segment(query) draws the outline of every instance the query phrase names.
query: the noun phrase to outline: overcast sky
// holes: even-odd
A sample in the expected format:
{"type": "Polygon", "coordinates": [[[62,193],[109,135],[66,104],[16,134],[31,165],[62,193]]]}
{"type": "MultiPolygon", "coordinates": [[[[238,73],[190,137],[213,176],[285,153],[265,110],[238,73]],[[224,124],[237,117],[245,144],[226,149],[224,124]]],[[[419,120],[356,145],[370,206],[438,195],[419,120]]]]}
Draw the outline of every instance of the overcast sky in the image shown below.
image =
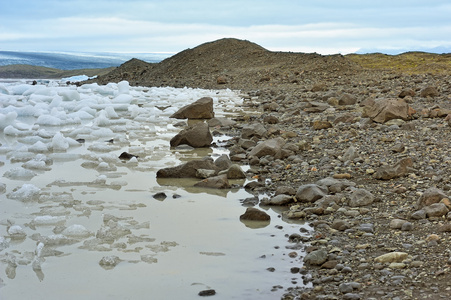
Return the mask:
{"type": "Polygon", "coordinates": [[[0,50],[106,52],[165,52],[176,53],[203,43],[226,37],[231,37],[248,40],[274,51],[313,52],[324,54],[353,52],[359,49],[399,49],[416,50],[441,46],[451,47],[451,0],[353,0],[276,0],[228,0],[224,1],[208,0],[51,0],[0,0],[0,50]]]}

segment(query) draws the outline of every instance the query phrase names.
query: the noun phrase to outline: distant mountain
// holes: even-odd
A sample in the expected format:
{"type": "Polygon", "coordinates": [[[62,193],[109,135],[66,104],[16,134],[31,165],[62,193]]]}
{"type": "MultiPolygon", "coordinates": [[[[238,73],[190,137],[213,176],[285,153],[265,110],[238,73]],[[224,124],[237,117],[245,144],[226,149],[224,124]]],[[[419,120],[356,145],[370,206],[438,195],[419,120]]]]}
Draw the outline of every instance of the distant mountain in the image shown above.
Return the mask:
{"type": "Polygon", "coordinates": [[[133,58],[137,58],[150,63],[156,63],[170,56],[172,54],[160,53],[88,53],[54,52],[34,52],[12,51],[0,51],[0,66],[17,65],[27,65],[38,66],[63,70],[88,69],[99,69],[103,68],[116,67],[133,58]]]}
{"type": "Polygon", "coordinates": [[[429,53],[440,54],[451,53],[451,46],[437,46],[439,47],[429,48],[422,47],[418,48],[409,48],[411,49],[403,48],[395,49],[373,48],[362,48],[355,52],[355,54],[362,54],[379,53],[391,55],[397,55],[402,53],[411,52],[425,52],[429,53]]]}

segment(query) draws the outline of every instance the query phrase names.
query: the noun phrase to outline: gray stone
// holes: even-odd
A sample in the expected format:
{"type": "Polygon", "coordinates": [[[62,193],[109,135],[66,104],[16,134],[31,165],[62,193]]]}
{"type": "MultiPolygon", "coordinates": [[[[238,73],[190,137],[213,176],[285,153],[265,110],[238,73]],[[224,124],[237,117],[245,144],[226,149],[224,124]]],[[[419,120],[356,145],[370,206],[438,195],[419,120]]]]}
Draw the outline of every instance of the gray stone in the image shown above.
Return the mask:
{"type": "Polygon", "coordinates": [[[340,231],[344,231],[350,228],[352,228],[351,227],[350,223],[345,220],[337,219],[338,220],[334,220],[331,226],[332,228],[340,231]]]}
{"type": "Polygon", "coordinates": [[[296,193],[296,199],[301,202],[314,202],[319,199],[327,195],[327,189],[321,186],[319,186],[315,184],[306,184],[308,185],[303,185],[299,187],[296,193]]]}
{"type": "Polygon", "coordinates": [[[340,105],[352,105],[356,104],[357,100],[355,97],[349,94],[345,93],[339,98],[338,103],[340,105]]]}
{"type": "Polygon", "coordinates": [[[377,169],[374,175],[375,178],[378,179],[384,180],[388,180],[404,176],[410,172],[411,172],[413,165],[413,160],[410,158],[404,158],[392,166],[383,166],[377,169]]]}
{"type": "Polygon", "coordinates": [[[309,253],[304,257],[304,262],[309,264],[312,265],[321,265],[325,262],[326,262],[328,255],[327,250],[323,249],[319,249],[321,250],[316,250],[309,253]]]}
{"type": "Polygon", "coordinates": [[[227,154],[223,154],[217,158],[214,163],[220,170],[225,170],[229,169],[229,167],[233,164],[231,160],[230,159],[227,154]]]}
{"type": "Polygon", "coordinates": [[[245,179],[246,177],[245,173],[243,171],[239,165],[235,164],[232,164],[227,171],[227,178],[230,179],[245,179]]]}
{"type": "Polygon", "coordinates": [[[352,192],[352,193],[350,197],[349,206],[352,207],[359,207],[369,205],[373,203],[375,198],[372,193],[364,189],[357,189],[352,192]]]}
{"type": "Polygon", "coordinates": [[[407,222],[406,220],[398,219],[394,219],[390,221],[389,227],[392,229],[401,229],[403,224],[407,222]]]}
{"type": "Polygon", "coordinates": [[[294,200],[292,196],[283,194],[281,194],[274,196],[274,197],[262,199],[262,204],[265,205],[283,205],[294,202],[294,200]]]}
{"type": "Polygon", "coordinates": [[[413,213],[412,212],[411,218],[417,220],[421,220],[426,218],[426,211],[423,209],[417,211],[413,213]]]}
{"type": "Polygon", "coordinates": [[[199,99],[191,104],[183,107],[169,117],[171,118],[184,119],[210,119],[214,117],[213,106],[213,99],[210,97],[204,97],[199,99]]]}
{"type": "Polygon", "coordinates": [[[213,140],[213,138],[209,129],[208,124],[201,122],[189,127],[185,129],[180,132],[170,140],[171,147],[176,147],[182,144],[186,144],[195,148],[205,147],[209,147],[213,140]]]}
{"type": "Polygon", "coordinates": [[[231,120],[227,118],[221,117],[216,117],[207,121],[208,126],[211,127],[231,127],[235,125],[236,125],[236,121],[231,120]]]}
{"type": "Polygon", "coordinates": [[[282,157],[282,147],[284,146],[285,142],[284,138],[279,137],[273,139],[267,140],[258,144],[249,152],[248,157],[256,156],[256,157],[260,158],[267,155],[271,156],[277,159],[282,157]]]}
{"type": "Polygon", "coordinates": [[[339,291],[344,294],[347,293],[353,292],[354,289],[350,283],[341,283],[338,287],[339,291]]]}
{"type": "Polygon", "coordinates": [[[402,224],[401,230],[404,231],[411,231],[415,228],[414,227],[413,223],[409,222],[404,222],[406,223],[402,224]]]}
{"type": "Polygon", "coordinates": [[[255,136],[256,137],[260,138],[265,136],[267,131],[263,124],[259,123],[255,123],[253,124],[252,124],[244,126],[243,127],[241,131],[241,137],[244,139],[249,139],[255,136]]]}

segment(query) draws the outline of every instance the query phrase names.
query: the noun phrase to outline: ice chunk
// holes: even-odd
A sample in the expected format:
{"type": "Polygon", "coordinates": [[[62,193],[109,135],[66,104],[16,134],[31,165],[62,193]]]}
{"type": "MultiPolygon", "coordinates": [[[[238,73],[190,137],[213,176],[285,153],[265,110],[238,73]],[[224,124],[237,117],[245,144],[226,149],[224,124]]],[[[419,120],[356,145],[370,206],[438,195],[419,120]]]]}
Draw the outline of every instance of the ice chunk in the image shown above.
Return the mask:
{"type": "Polygon", "coordinates": [[[5,172],[3,176],[10,179],[15,180],[29,180],[38,174],[30,170],[20,167],[18,168],[14,168],[5,172]]]}
{"type": "Polygon", "coordinates": [[[18,115],[17,112],[13,111],[15,112],[9,112],[5,114],[0,114],[0,130],[4,130],[7,126],[14,124],[15,121],[18,115]]]}
{"type": "Polygon", "coordinates": [[[26,233],[22,227],[18,225],[14,225],[8,228],[8,233],[11,239],[21,239],[25,238],[27,234],[26,233]]]}
{"type": "Polygon", "coordinates": [[[28,147],[28,151],[31,152],[37,153],[48,152],[49,150],[47,145],[40,141],[35,142],[32,146],[28,147]]]}
{"type": "Polygon", "coordinates": [[[37,170],[48,171],[52,169],[46,165],[45,161],[34,160],[30,160],[22,165],[22,167],[26,169],[37,170]]]}
{"type": "Polygon", "coordinates": [[[61,126],[62,124],[62,120],[58,117],[51,115],[40,115],[36,121],[36,124],[40,125],[49,126],[61,126]]]}
{"type": "Polygon", "coordinates": [[[63,101],[80,101],[80,95],[77,90],[63,89],[65,90],[62,90],[58,91],[58,94],[62,97],[63,101]]]}
{"type": "Polygon", "coordinates": [[[125,81],[122,81],[117,84],[118,90],[118,94],[128,94],[130,89],[130,87],[129,82],[124,80],[125,81]]]}
{"type": "Polygon", "coordinates": [[[119,118],[118,114],[116,112],[113,107],[109,106],[105,108],[105,110],[107,117],[111,119],[115,119],[119,118]]]}
{"type": "Polygon", "coordinates": [[[38,216],[33,219],[31,223],[32,225],[37,226],[47,226],[62,225],[65,223],[66,219],[64,216],[55,216],[46,215],[42,216],[38,216]]]}
{"type": "Polygon", "coordinates": [[[6,192],[6,184],[0,182],[0,194],[2,194],[6,192]]]}
{"type": "Polygon", "coordinates": [[[132,102],[133,98],[133,96],[128,94],[121,94],[119,95],[110,101],[115,104],[130,104],[132,102]]]}
{"type": "Polygon", "coordinates": [[[53,149],[53,151],[62,151],[62,152],[66,151],[69,147],[69,143],[61,132],[59,132],[55,134],[55,135],[52,139],[51,145],[53,149]]]}
{"type": "Polygon", "coordinates": [[[0,252],[9,247],[9,242],[2,236],[0,236],[0,252]]]}
{"type": "Polygon", "coordinates": [[[14,190],[6,196],[10,199],[18,200],[26,202],[29,201],[36,201],[38,200],[40,195],[41,189],[32,184],[24,184],[19,188],[14,190]]]}
{"type": "Polygon", "coordinates": [[[74,224],[63,230],[62,234],[68,237],[77,238],[86,238],[93,235],[93,233],[86,229],[83,225],[75,224],[74,224]]]}
{"type": "Polygon", "coordinates": [[[106,111],[102,110],[101,112],[100,110],[98,117],[94,120],[95,125],[100,126],[109,126],[111,124],[109,118],[108,119],[106,111]]]}
{"type": "Polygon", "coordinates": [[[92,136],[93,135],[97,137],[108,138],[114,137],[115,134],[114,133],[111,129],[107,128],[100,128],[92,132],[92,136]]]}

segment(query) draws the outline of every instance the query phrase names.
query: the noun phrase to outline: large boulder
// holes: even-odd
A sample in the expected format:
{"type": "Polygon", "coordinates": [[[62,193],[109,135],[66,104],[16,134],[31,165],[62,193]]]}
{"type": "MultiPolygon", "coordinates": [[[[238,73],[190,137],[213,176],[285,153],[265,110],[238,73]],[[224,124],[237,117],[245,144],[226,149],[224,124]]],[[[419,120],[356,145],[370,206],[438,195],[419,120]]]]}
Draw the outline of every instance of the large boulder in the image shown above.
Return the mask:
{"type": "Polygon", "coordinates": [[[173,167],[165,168],[158,170],[157,175],[156,173],[157,178],[197,178],[196,174],[198,169],[203,169],[214,170],[216,173],[218,170],[218,168],[211,159],[204,159],[200,160],[192,160],[181,165],[173,167]]]}
{"type": "Polygon", "coordinates": [[[282,148],[285,144],[285,140],[280,137],[272,139],[268,140],[267,140],[258,144],[250,151],[248,155],[251,156],[262,157],[268,155],[272,156],[277,159],[282,158],[282,148]]]}
{"type": "Polygon", "coordinates": [[[170,140],[171,147],[175,147],[182,144],[186,144],[195,148],[208,147],[210,146],[213,140],[209,127],[206,123],[202,122],[203,123],[198,123],[185,129],[180,132],[170,140]]]}
{"type": "Polygon", "coordinates": [[[193,103],[183,107],[169,117],[171,118],[184,119],[210,119],[214,117],[213,104],[213,99],[210,97],[203,97],[193,103]]]}
{"type": "Polygon", "coordinates": [[[413,111],[404,100],[400,98],[396,99],[385,98],[383,99],[379,99],[366,102],[363,113],[363,117],[367,117],[371,118],[375,122],[380,123],[384,123],[390,120],[395,119],[409,120],[413,111]]]}

